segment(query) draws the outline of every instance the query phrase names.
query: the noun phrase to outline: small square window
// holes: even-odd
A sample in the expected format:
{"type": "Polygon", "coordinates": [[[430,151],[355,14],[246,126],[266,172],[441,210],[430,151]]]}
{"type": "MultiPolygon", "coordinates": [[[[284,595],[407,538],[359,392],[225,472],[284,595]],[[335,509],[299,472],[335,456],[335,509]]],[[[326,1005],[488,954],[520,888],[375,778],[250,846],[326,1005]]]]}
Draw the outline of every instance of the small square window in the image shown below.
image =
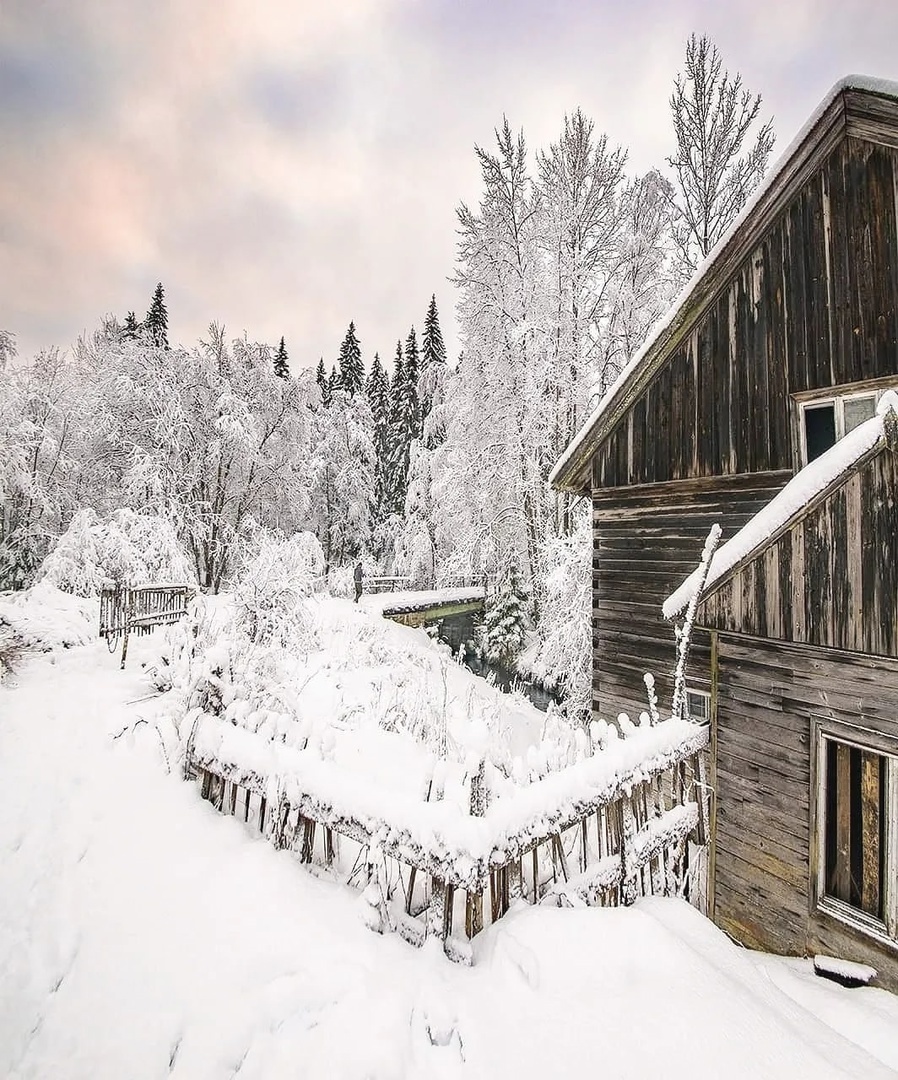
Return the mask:
{"type": "Polygon", "coordinates": [[[875,415],[876,405],[876,395],[869,395],[847,398],[843,401],[843,417],[844,435],[875,415]]]}
{"type": "Polygon", "coordinates": [[[688,718],[697,723],[706,724],[710,722],[710,695],[704,691],[686,689],[686,709],[688,718]]]}

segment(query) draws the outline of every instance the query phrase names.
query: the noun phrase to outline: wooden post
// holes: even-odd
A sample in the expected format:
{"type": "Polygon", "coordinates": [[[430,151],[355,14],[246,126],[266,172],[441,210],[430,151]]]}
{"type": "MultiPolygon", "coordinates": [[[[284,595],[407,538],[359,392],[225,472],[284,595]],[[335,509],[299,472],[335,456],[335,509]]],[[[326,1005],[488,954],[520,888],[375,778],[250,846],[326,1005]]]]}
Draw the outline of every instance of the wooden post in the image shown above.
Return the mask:
{"type": "Polygon", "coordinates": [[[432,877],[431,882],[431,896],[426,915],[426,930],[427,936],[439,936],[442,941],[446,940],[447,898],[446,884],[443,879],[432,877]]]}
{"type": "Polygon", "coordinates": [[[509,863],[506,868],[506,911],[512,903],[521,898],[523,890],[522,879],[522,861],[519,855],[509,863]]]}
{"type": "Polygon", "coordinates": [[[333,831],[331,827],[324,827],[324,851],[325,865],[329,868],[333,865],[334,859],[334,842],[333,831]]]}
{"type": "Polygon", "coordinates": [[[539,888],[540,884],[538,847],[539,849],[539,844],[535,843],[531,850],[532,870],[532,883],[533,887],[532,896],[532,903],[535,904],[539,902],[539,888]]]}
{"type": "Polygon", "coordinates": [[[631,905],[636,900],[636,873],[633,857],[633,843],[635,836],[635,826],[630,799],[623,797],[617,801],[620,817],[621,892],[622,904],[631,905]]]}

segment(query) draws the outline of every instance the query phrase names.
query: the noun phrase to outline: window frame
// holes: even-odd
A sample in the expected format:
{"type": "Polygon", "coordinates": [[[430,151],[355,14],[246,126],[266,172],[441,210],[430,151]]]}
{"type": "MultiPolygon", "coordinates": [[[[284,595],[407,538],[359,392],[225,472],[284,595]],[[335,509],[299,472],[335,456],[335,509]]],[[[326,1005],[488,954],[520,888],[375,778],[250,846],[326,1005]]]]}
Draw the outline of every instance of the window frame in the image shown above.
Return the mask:
{"type": "Polygon", "coordinates": [[[799,419],[801,464],[805,465],[809,464],[807,445],[807,426],[805,420],[805,415],[807,411],[830,405],[834,405],[834,423],[837,442],[844,438],[845,434],[844,408],[845,402],[865,398],[873,398],[874,415],[883,391],[871,388],[852,392],[813,399],[805,401],[799,403],[799,419]]]}
{"type": "Polygon", "coordinates": [[[685,702],[687,715],[689,719],[694,721],[703,725],[710,725],[711,719],[711,692],[696,687],[687,685],[685,688],[685,702]],[[705,716],[700,718],[694,717],[689,706],[689,702],[690,696],[701,698],[705,703],[705,716]]]}
{"type": "Polygon", "coordinates": [[[804,412],[807,407],[819,406],[830,404],[835,406],[835,420],[837,435],[837,441],[843,437],[844,429],[844,417],[843,408],[837,403],[846,399],[874,396],[876,405],[878,405],[883,393],[889,390],[898,390],[898,381],[894,375],[813,390],[793,392],[790,396],[794,404],[792,412],[793,450],[794,471],[798,471],[808,464],[804,412]]]}
{"type": "Polygon", "coordinates": [[[811,834],[814,846],[812,864],[812,912],[829,916],[893,949],[898,949],[898,737],[890,736],[863,726],[829,718],[815,717],[813,722],[812,789],[811,808],[813,816],[811,834]],[[883,866],[883,921],[845,902],[826,893],[826,816],[827,788],[826,751],[829,742],[836,742],[886,758],[885,833],[885,848],[883,866]]]}

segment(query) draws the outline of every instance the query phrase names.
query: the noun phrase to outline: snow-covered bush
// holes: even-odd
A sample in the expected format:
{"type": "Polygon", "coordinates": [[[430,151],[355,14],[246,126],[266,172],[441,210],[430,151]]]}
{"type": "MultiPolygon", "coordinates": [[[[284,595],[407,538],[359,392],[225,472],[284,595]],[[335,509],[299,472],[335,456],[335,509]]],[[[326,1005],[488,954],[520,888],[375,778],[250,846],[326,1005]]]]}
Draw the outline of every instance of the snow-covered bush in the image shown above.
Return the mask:
{"type": "Polygon", "coordinates": [[[302,532],[288,538],[260,529],[254,536],[252,546],[233,581],[232,591],[239,628],[254,642],[289,644],[302,648],[308,645],[311,632],[310,613],[304,602],[312,593],[324,570],[324,557],[321,545],[312,533],[302,532]]]}
{"type": "Polygon", "coordinates": [[[88,643],[96,637],[96,614],[95,605],[58,589],[47,582],[42,582],[23,591],[0,595],[0,650],[9,649],[11,657],[17,649],[34,649],[46,651],[56,648],[67,648],[88,643]]]}
{"type": "Polygon", "coordinates": [[[117,510],[104,520],[93,509],[79,510],[38,571],[38,578],[62,590],[82,596],[96,595],[102,588],[117,584],[135,585],[156,582],[194,582],[195,576],[170,520],[160,515],[141,513],[125,508],[117,510]]]}

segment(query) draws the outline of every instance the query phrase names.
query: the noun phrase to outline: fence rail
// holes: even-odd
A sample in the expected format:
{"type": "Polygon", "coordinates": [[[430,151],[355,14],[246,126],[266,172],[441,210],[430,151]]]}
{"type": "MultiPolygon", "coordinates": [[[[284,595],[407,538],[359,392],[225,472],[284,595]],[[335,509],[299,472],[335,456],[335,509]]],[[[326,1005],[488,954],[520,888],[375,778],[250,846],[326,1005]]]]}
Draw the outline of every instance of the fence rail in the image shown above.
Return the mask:
{"type": "Polygon", "coordinates": [[[188,605],[197,592],[192,586],[181,584],[152,584],[140,586],[120,586],[102,590],[100,597],[100,611],[99,636],[106,639],[110,652],[114,652],[121,637],[122,642],[121,668],[125,667],[130,633],[149,634],[155,627],[174,624],[187,613],[188,605]]]}
{"type": "Polygon", "coordinates": [[[242,742],[246,742],[247,760],[266,761],[248,741],[259,737],[207,716],[200,719],[186,750],[186,776],[199,781],[202,796],[224,813],[238,814],[280,848],[296,850],[302,863],[315,864],[362,886],[372,907],[370,926],[382,932],[393,929],[417,946],[429,935],[438,935],[449,958],[471,963],[471,938],[504,915],[517,898],[531,903],[620,905],[632,903],[639,895],[696,895],[688,874],[689,840],[703,847],[707,840],[707,805],[703,755],[708,732],[695,727],[676,745],[649,755],[635,766],[597,784],[603,769],[589,767],[593,758],[522,789],[520,795],[499,797],[495,810],[483,808],[482,769],[471,778],[469,813],[447,818],[447,804],[429,800],[406,808],[406,822],[378,817],[363,790],[356,790],[357,809],[336,806],[326,796],[334,766],[300,750],[285,750],[279,759],[292,765],[287,776],[240,766],[242,742]]]}

